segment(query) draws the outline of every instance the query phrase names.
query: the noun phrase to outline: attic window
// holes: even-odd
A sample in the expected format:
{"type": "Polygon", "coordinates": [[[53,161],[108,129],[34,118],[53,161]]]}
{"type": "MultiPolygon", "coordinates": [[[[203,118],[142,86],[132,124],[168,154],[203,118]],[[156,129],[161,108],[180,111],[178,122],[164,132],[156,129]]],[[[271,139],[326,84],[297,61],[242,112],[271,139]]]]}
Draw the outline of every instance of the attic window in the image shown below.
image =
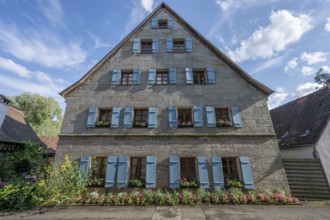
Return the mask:
{"type": "Polygon", "coordinates": [[[185,41],[180,39],[174,39],[173,42],[173,52],[181,53],[185,52],[185,41]]]}
{"type": "Polygon", "coordinates": [[[152,40],[143,40],[145,41],[141,41],[141,53],[144,54],[148,54],[152,53],[152,40]]]}
{"type": "Polygon", "coordinates": [[[160,29],[164,29],[168,28],[168,21],[166,20],[158,20],[158,28],[160,29]]]}

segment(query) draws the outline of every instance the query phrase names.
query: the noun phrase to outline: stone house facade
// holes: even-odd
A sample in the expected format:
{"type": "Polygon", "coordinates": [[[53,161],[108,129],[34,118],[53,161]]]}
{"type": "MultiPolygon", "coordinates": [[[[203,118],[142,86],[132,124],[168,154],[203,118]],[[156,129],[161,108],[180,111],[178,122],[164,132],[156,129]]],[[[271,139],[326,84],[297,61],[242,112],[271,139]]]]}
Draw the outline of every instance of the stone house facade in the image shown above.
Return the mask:
{"type": "Polygon", "coordinates": [[[66,153],[80,161],[82,171],[86,172],[91,166],[91,155],[96,160],[99,177],[104,178],[106,188],[126,188],[130,179],[145,178],[146,188],[179,188],[183,180],[195,181],[199,187],[205,188],[224,187],[226,179],[237,179],[243,182],[247,189],[266,187],[272,189],[281,188],[288,191],[287,182],[267,104],[267,98],[273,91],[255,80],[206,39],[170,8],[166,4],[162,3],[106,56],[78,81],[60,93],[67,103],[56,156],[56,161],[62,161],[66,153]]]}

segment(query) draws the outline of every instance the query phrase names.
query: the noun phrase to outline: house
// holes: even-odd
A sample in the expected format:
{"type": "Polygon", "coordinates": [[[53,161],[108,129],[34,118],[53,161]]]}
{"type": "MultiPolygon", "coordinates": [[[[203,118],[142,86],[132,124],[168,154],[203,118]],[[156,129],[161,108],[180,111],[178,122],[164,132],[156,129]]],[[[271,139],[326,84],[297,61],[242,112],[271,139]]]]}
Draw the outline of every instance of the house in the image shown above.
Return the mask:
{"type": "Polygon", "coordinates": [[[330,197],[330,192],[329,188],[330,178],[330,94],[330,80],[328,80],[328,86],[320,89],[310,94],[285,104],[270,111],[283,160],[288,166],[287,171],[292,177],[288,176],[290,187],[298,185],[301,191],[303,189],[302,185],[305,185],[306,189],[310,190],[315,187],[320,192],[313,192],[313,196],[319,193],[318,199],[326,194],[328,200],[330,197]],[[310,180],[312,185],[306,185],[310,180]],[[307,177],[301,176],[303,172],[307,177]],[[292,184],[290,184],[290,178],[292,178],[292,184]],[[323,186],[324,190],[320,191],[323,186]]]}
{"type": "Polygon", "coordinates": [[[263,188],[275,189],[280,187],[288,192],[288,186],[267,104],[267,98],[273,91],[250,76],[190,25],[167,5],[163,3],[78,81],[60,93],[67,103],[55,160],[62,162],[65,155],[71,155],[73,159],[80,160],[81,172],[87,172],[93,162],[97,164],[96,177],[105,179],[105,188],[126,188],[130,179],[145,179],[147,188],[180,188],[180,180],[194,181],[202,188],[225,187],[225,180],[234,179],[242,181],[246,189],[263,188]]]}
{"type": "Polygon", "coordinates": [[[55,156],[58,143],[58,139],[59,140],[58,136],[38,136],[43,143],[47,146],[46,152],[48,157],[54,158],[55,156]]]}
{"type": "Polygon", "coordinates": [[[30,140],[36,143],[42,143],[32,128],[26,120],[24,116],[23,112],[20,111],[10,106],[10,100],[4,96],[0,94],[0,152],[7,152],[14,151],[18,149],[22,146],[22,142],[30,140]]]}

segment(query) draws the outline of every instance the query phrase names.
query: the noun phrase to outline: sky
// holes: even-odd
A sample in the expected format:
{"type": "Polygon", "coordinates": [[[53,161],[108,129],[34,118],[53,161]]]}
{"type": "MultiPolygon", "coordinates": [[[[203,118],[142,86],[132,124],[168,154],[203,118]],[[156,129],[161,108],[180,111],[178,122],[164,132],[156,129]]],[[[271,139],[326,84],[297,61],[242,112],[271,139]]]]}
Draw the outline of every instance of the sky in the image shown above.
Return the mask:
{"type": "MultiPolygon", "coordinates": [[[[162,2],[158,0],[42,0],[0,0],[0,94],[7,96],[19,95],[24,92],[38,93],[44,96],[51,96],[59,103],[64,111],[65,105],[64,98],[57,94],[78,80],[85,74],[162,2]]],[[[226,54],[251,76],[275,91],[269,98],[268,104],[270,108],[274,108],[285,103],[315,91],[317,86],[313,79],[316,72],[321,68],[330,73],[330,0],[172,0],[164,0],[168,5],[199,32],[226,54]]]]}

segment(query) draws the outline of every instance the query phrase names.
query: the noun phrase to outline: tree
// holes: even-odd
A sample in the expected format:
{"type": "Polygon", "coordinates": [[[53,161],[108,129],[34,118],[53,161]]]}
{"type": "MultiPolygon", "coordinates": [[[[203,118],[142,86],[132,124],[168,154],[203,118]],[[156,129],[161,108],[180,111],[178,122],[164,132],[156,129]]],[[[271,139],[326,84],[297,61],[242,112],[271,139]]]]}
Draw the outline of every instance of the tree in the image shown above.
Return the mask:
{"type": "Polygon", "coordinates": [[[12,106],[17,109],[22,111],[33,129],[40,136],[55,136],[59,134],[63,116],[62,115],[62,111],[55,99],[51,97],[44,97],[38,94],[27,93],[23,93],[22,95],[12,97],[12,106]]]}
{"type": "Polygon", "coordinates": [[[330,73],[325,72],[323,68],[320,68],[316,74],[315,78],[314,76],[314,81],[319,84],[323,86],[325,86],[327,80],[330,79],[330,73]]]}

